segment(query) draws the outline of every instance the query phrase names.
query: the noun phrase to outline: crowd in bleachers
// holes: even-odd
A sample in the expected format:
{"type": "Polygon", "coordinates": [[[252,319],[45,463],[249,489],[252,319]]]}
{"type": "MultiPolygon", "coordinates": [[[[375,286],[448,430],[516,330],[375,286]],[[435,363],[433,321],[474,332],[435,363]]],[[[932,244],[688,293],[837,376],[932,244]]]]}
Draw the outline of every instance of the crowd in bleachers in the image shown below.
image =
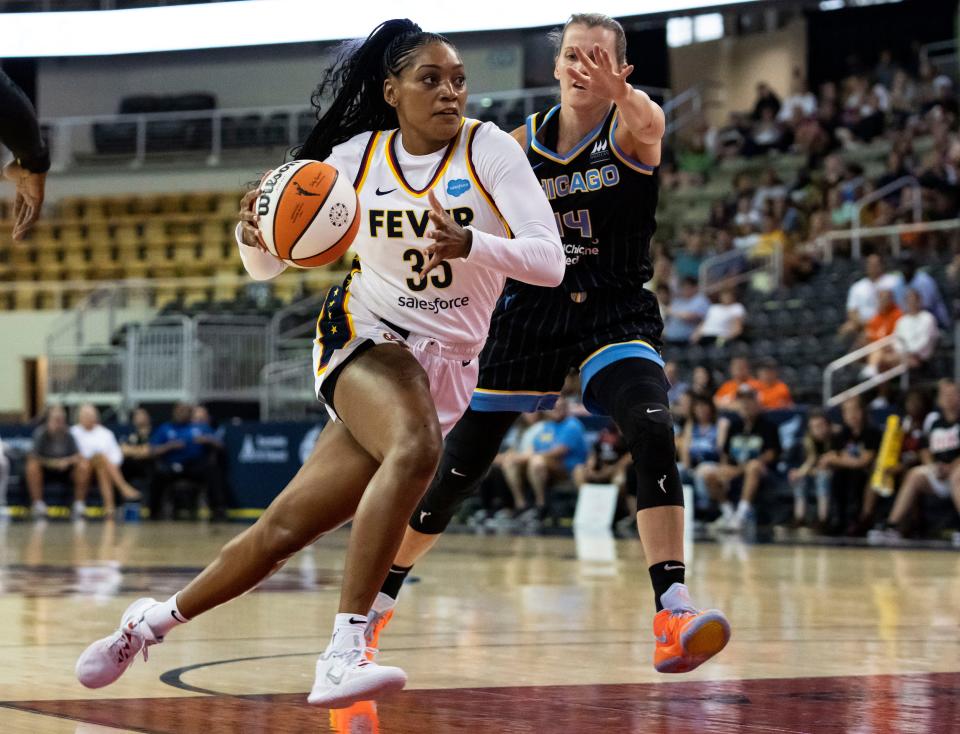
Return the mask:
{"type": "Polygon", "coordinates": [[[227,506],[222,435],[211,426],[209,413],[203,405],[174,404],[169,420],[154,429],[149,412],[140,407],[132,412],[130,426],[111,430],[101,424],[97,408],[90,404],[79,406],[74,425],[69,425],[66,410],[57,404],[48,408],[40,425],[34,430],[25,456],[6,451],[0,442],[0,514],[7,514],[8,483],[13,473],[20,477],[22,493],[29,502],[31,514],[35,519],[46,519],[49,512],[48,503],[70,504],[70,514],[75,520],[88,516],[87,500],[95,486],[99,499],[97,517],[114,518],[118,515],[117,494],[124,505],[130,504],[139,516],[141,505],[148,507],[151,519],[163,519],[180,514],[196,516],[198,500],[203,497],[213,519],[225,519],[227,506]]]}

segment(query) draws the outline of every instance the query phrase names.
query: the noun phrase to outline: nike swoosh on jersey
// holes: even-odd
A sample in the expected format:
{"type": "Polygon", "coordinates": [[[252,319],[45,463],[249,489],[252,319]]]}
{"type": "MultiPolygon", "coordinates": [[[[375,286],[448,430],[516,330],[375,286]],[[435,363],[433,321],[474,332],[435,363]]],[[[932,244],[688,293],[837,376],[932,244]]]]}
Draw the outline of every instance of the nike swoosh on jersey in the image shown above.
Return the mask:
{"type": "Polygon", "coordinates": [[[378,186],[375,191],[375,195],[380,196],[386,195],[396,191],[396,188],[390,189],[385,191],[381,191],[378,186]]]}

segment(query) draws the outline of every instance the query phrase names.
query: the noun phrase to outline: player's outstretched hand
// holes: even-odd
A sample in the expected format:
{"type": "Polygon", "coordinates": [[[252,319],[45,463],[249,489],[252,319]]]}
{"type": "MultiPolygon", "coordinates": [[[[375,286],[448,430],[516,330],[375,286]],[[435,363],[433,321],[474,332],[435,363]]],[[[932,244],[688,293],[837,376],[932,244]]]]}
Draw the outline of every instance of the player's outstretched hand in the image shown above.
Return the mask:
{"type": "Polygon", "coordinates": [[[435,228],[425,235],[434,240],[434,244],[427,246],[424,251],[428,258],[426,265],[421,273],[421,278],[425,276],[445,260],[468,257],[472,243],[472,232],[458,225],[442,207],[432,189],[428,193],[428,199],[431,209],[428,214],[430,221],[435,228]]]}
{"type": "Polygon", "coordinates": [[[14,216],[13,239],[18,241],[22,239],[39,217],[45,193],[45,173],[34,173],[27,170],[15,162],[10,162],[3,170],[3,176],[16,185],[16,192],[13,212],[14,216]]]}
{"type": "Polygon", "coordinates": [[[577,46],[573,49],[583,68],[583,72],[571,67],[567,67],[566,71],[572,79],[596,96],[616,102],[624,97],[631,89],[627,79],[635,67],[631,65],[618,69],[607,51],[595,43],[592,59],[577,46]]]}
{"type": "Polygon", "coordinates": [[[262,250],[266,252],[266,248],[260,238],[257,229],[257,216],[254,209],[257,200],[259,196],[259,188],[255,188],[246,192],[241,200],[240,206],[239,217],[241,224],[241,240],[244,245],[262,250]]]}

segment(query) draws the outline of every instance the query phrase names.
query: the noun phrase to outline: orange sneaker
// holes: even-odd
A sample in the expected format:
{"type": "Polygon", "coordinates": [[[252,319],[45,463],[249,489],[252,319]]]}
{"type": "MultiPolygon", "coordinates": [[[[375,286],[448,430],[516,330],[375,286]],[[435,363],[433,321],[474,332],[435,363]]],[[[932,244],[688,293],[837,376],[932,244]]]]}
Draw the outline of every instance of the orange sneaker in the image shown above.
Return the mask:
{"type": "Polygon", "coordinates": [[[358,701],[345,709],[330,709],[330,728],[338,734],[379,734],[379,719],[375,701],[358,701]]]}
{"type": "Polygon", "coordinates": [[[672,610],[664,609],[655,616],[653,626],[656,642],[653,667],[660,673],[682,673],[691,671],[718,653],[726,646],[731,634],[730,625],[723,613],[718,610],[699,611],[692,609],[672,610]]]}
{"type": "Polygon", "coordinates": [[[395,609],[392,607],[382,612],[378,612],[372,609],[368,617],[368,623],[365,629],[364,635],[367,649],[365,654],[369,660],[373,661],[378,651],[379,645],[379,638],[383,630],[392,618],[395,609]]]}

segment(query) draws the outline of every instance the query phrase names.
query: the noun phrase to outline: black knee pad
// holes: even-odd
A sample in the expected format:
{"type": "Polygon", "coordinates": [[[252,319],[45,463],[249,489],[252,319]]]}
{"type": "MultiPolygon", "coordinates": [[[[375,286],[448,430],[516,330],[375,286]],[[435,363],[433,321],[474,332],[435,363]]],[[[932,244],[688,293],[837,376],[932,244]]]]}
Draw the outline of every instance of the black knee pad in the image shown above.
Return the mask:
{"type": "Polygon", "coordinates": [[[667,394],[668,384],[661,367],[652,361],[641,359],[629,359],[616,362],[600,371],[590,384],[594,397],[615,420],[631,453],[637,477],[637,500],[639,510],[660,506],[683,506],[683,491],[676,460],[676,450],[672,416],[669,408],[667,394]]]}
{"type": "Polygon", "coordinates": [[[499,450],[503,438],[516,418],[516,413],[483,413],[468,411],[448,436],[436,476],[411,517],[409,524],[412,529],[424,534],[439,534],[444,531],[464,500],[473,494],[487,473],[499,450]]]}

